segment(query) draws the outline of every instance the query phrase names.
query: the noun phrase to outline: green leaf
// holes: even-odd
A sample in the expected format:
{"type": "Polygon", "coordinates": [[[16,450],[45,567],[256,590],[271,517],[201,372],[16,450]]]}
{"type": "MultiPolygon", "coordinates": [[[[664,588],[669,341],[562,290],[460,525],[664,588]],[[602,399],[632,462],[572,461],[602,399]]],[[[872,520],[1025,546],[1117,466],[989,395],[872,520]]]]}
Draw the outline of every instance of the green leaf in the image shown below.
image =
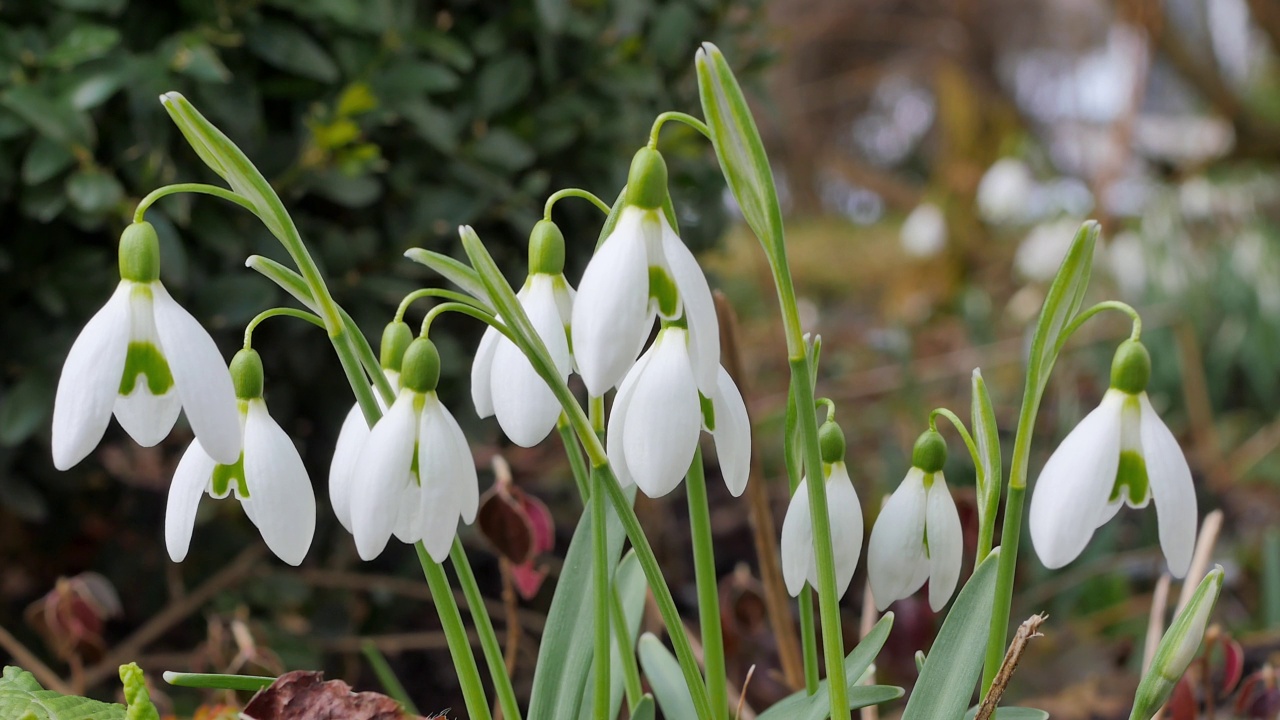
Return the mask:
{"type": "Polygon", "coordinates": [[[77,82],[71,89],[68,95],[69,102],[73,108],[79,111],[84,111],[92,109],[102,104],[122,88],[127,80],[127,73],[119,68],[92,73],[77,82]]]}
{"type": "Polygon", "coordinates": [[[88,116],[72,107],[69,102],[53,98],[46,88],[30,85],[24,85],[11,88],[0,95],[0,104],[18,115],[40,134],[62,144],[92,146],[95,140],[94,128],[88,116]]]}
{"type": "MultiPolygon", "coordinates": [[[[860,680],[874,661],[888,638],[894,619],[893,613],[887,613],[866,636],[846,657],[844,663],[848,686],[851,709],[874,705],[901,697],[904,690],[893,686],[861,685],[860,680]]],[[[830,706],[828,681],[824,679],[819,683],[817,692],[811,697],[801,690],[783,699],[758,716],[760,720],[822,720],[830,715],[830,706]]]]}
{"type": "Polygon", "coordinates": [[[340,75],[337,65],[321,45],[296,26],[274,22],[266,22],[250,29],[246,34],[248,48],[267,63],[292,74],[326,83],[336,82],[340,75]]]}
{"type": "MultiPolygon", "coordinates": [[[[1050,717],[1048,712],[1039,709],[1018,707],[997,707],[994,713],[995,720],[1046,720],[1050,717]]],[[[974,706],[965,714],[965,720],[973,720],[976,716],[978,710],[978,706],[974,706]]]]}
{"type": "Polygon", "coordinates": [[[477,115],[482,118],[488,118],[513,106],[525,97],[532,87],[533,73],[532,63],[524,56],[510,55],[484,65],[476,80],[477,115]]]}
{"type": "Polygon", "coordinates": [[[162,674],[165,682],[173,686],[209,689],[236,690],[254,692],[270,686],[278,678],[266,676],[254,676],[246,675],[190,673],[167,671],[162,674]]]}
{"type": "Polygon", "coordinates": [[[102,702],[82,697],[66,696],[53,691],[43,689],[31,674],[16,667],[6,666],[0,679],[0,718],[16,718],[32,717],[36,720],[124,720],[126,709],[123,705],[102,702]]]}
{"type": "Polygon", "coordinates": [[[990,517],[990,522],[994,522],[1002,489],[1002,460],[998,428],[990,396],[980,370],[975,368],[972,375],[971,419],[975,444],[977,448],[979,465],[977,469],[978,511],[981,517],[990,517]]]}
{"type": "Polygon", "coordinates": [[[995,588],[1000,548],[995,548],[975,570],[952,605],[928,655],[903,715],[903,720],[930,720],[961,717],[968,707],[981,674],[994,605],[995,588]]]}
{"type": "Polygon", "coordinates": [[[84,168],[73,173],[67,178],[66,189],[67,197],[73,207],[87,214],[94,215],[107,212],[124,200],[124,189],[113,174],[98,168],[84,168]]]}
{"type": "Polygon", "coordinates": [[[52,410],[53,392],[51,385],[37,374],[29,373],[7,391],[3,396],[3,401],[0,405],[0,446],[14,446],[29,438],[48,418],[52,410]]]}
{"type": "MultiPolygon", "coordinates": [[[[633,550],[625,555],[615,571],[613,589],[622,604],[628,634],[625,640],[625,651],[620,643],[618,635],[613,627],[610,662],[611,668],[610,718],[616,718],[620,711],[624,694],[624,668],[621,652],[634,653],[647,590],[647,583],[638,559],[633,550]]],[[[582,720],[589,720],[593,706],[594,684],[587,682],[578,716],[582,720]]],[[[595,677],[594,661],[588,678],[595,677]]]]}
{"type": "Polygon", "coordinates": [[[568,0],[535,0],[535,5],[540,23],[548,31],[553,34],[557,34],[561,32],[568,14],[569,8],[568,0]]]}
{"type": "Polygon", "coordinates": [[[655,720],[656,716],[656,706],[654,698],[651,694],[646,693],[637,704],[635,708],[630,715],[630,720],[655,720]]]}
{"type": "Polygon", "coordinates": [[[451,114],[425,101],[416,100],[401,103],[400,112],[421,138],[440,152],[446,155],[451,155],[456,152],[458,145],[458,127],[451,114]]]}
{"type": "Polygon", "coordinates": [[[529,167],[536,159],[536,155],[532,148],[515,134],[503,128],[495,128],[476,141],[472,148],[472,152],[475,159],[498,169],[514,173],[529,167]]]}
{"type": "MultiPolygon", "coordinates": [[[[577,716],[584,701],[585,689],[591,677],[590,673],[594,651],[594,636],[590,630],[596,621],[592,593],[583,589],[593,587],[591,515],[584,513],[575,530],[551,604],[538,655],[527,716],[528,720],[560,720],[577,716]]],[[[608,507],[607,530],[610,564],[616,567],[624,538],[623,528],[613,508],[608,507]]],[[[634,499],[635,486],[627,490],[628,496],[634,499]]]]}
{"type": "Polygon", "coordinates": [[[639,638],[638,649],[640,663],[652,689],[658,705],[666,718],[696,718],[697,716],[689,689],[685,682],[682,670],[677,659],[653,633],[646,633],[639,638]]]}
{"type": "Polygon", "coordinates": [[[52,179],[75,163],[75,155],[63,144],[42,135],[35,139],[24,158],[21,173],[22,180],[25,185],[37,185],[52,179]]]}
{"type": "Polygon", "coordinates": [[[43,59],[45,63],[51,66],[65,68],[80,64],[103,56],[120,43],[121,35],[115,28],[101,25],[86,24],[74,27],[43,59]]]}
{"type": "Polygon", "coordinates": [[[55,0],[56,4],[68,10],[84,12],[101,12],[110,16],[118,15],[124,8],[129,0],[55,0]]]}
{"type": "Polygon", "coordinates": [[[1064,339],[1062,332],[1079,311],[1090,279],[1094,249],[1101,228],[1096,221],[1086,221],[1079,229],[1049,290],[1033,335],[1028,364],[1027,385],[1035,393],[1026,400],[1037,406],[1064,339]]]}
{"type": "Polygon", "coordinates": [[[488,293],[478,275],[474,270],[463,263],[451,257],[432,251],[420,248],[412,248],[404,253],[407,258],[424,265],[432,269],[467,293],[487,304],[491,304],[488,293]]]}
{"type": "Polygon", "coordinates": [[[696,56],[699,92],[705,118],[711,133],[712,143],[726,180],[748,224],[762,242],[772,262],[784,258],[782,217],[773,177],[763,143],[740,86],[720,51],[711,43],[704,43],[696,56]]]}

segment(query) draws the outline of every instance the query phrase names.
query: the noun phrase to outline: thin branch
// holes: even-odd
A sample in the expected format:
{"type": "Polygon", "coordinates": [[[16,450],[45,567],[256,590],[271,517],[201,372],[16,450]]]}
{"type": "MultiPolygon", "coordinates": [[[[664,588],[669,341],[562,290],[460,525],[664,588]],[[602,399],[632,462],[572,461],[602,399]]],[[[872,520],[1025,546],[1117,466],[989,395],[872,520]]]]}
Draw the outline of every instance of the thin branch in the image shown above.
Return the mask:
{"type": "Polygon", "coordinates": [[[1037,631],[1047,618],[1045,614],[1037,614],[1030,617],[1020,625],[1011,643],[991,686],[976,715],[975,720],[990,720],[1016,668],[1027,645],[1031,639],[1043,636],[1037,631]]]}
{"type": "Polygon", "coordinates": [[[70,694],[70,687],[59,675],[50,668],[22,643],[2,626],[0,626],[0,647],[9,653],[19,666],[31,673],[44,688],[64,694],[70,694]]]}

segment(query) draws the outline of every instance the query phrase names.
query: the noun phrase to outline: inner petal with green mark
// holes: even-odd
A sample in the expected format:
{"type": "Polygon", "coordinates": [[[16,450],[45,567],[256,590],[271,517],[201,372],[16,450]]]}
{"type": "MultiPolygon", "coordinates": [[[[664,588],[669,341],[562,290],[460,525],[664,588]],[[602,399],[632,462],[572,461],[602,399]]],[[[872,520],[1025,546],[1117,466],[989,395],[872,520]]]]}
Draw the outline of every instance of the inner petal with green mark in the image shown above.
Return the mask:
{"type": "Polygon", "coordinates": [[[226,497],[234,487],[237,498],[242,500],[249,499],[250,495],[245,478],[243,458],[243,453],[234,465],[225,465],[219,464],[215,466],[210,485],[210,496],[220,499],[226,497]]]}
{"type": "Polygon", "coordinates": [[[704,428],[709,432],[714,432],[716,427],[715,412],[714,405],[712,400],[699,392],[699,398],[704,428]]]}
{"type": "Polygon", "coordinates": [[[661,266],[649,266],[649,297],[656,302],[659,314],[665,318],[674,318],[679,311],[680,307],[679,294],[673,278],[661,266]]]}
{"type": "Polygon", "coordinates": [[[1123,450],[1120,455],[1116,478],[1109,497],[1109,502],[1113,503],[1123,499],[1132,507],[1140,507],[1148,503],[1150,490],[1148,475],[1145,462],[1140,452],[1130,450],[1123,450]]]}
{"type": "Polygon", "coordinates": [[[149,393],[154,396],[161,396],[173,387],[174,381],[168,364],[162,352],[152,341],[132,341],[128,346],[124,369],[118,391],[120,395],[126,396],[133,393],[139,377],[144,377],[149,393]]]}

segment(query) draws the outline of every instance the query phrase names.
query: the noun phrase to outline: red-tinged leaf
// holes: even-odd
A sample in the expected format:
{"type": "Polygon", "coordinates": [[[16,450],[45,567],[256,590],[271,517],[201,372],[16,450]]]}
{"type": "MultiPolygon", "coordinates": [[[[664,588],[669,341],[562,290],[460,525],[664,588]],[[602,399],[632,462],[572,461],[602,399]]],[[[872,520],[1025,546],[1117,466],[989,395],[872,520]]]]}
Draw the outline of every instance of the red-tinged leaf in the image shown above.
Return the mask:
{"type": "Polygon", "coordinates": [[[521,505],[533,531],[533,541],[535,552],[540,554],[550,552],[555,548],[555,528],[552,516],[546,505],[539,499],[531,495],[521,492],[516,488],[521,505]]]}
{"type": "Polygon", "coordinates": [[[1199,707],[1190,683],[1185,676],[1176,685],[1167,705],[1167,717],[1171,720],[1197,720],[1199,707]]]}
{"type": "Polygon", "coordinates": [[[493,545],[498,553],[512,563],[518,565],[531,561],[536,554],[534,529],[520,502],[514,495],[521,491],[499,481],[482,496],[477,516],[478,526],[481,532],[493,545]]]}
{"type": "Polygon", "coordinates": [[[517,591],[524,600],[530,600],[537,595],[547,575],[547,570],[545,566],[535,566],[531,563],[511,566],[512,578],[517,591]]]}
{"type": "Polygon", "coordinates": [[[339,680],[324,681],[322,672],[294,671],[281,676],[270,686],[257,693],[241,713],[241,717],[247,720],[419,720],[419,716],[409,714],[392,698],[376,692],[353,692],[349,685],[339,680]]]}
{"type": "Polygon", "coordinates": [[[1240,643],[1233,638],[1225,637],[1222,642],[1223,662],[1221,689],[1221,694],[1226,695],[1231,693],[1241,681],[1243,675],[1244,661],[1244,650],[1240,643]]]}

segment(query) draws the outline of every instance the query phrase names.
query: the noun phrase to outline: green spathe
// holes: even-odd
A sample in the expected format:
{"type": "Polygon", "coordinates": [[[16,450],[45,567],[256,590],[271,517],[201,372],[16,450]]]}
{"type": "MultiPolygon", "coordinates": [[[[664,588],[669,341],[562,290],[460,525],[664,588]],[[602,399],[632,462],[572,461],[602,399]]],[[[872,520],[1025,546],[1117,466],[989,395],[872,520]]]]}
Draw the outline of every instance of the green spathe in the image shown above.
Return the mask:
{"type": "Polygon", "coordinates": [[[530,235],[528,264],[530,274],[543,274],[558,275],[563,273],[565,258],[565,242],[563,234],[554,222],[545,219],[536,223],[530,235]]]}
{"type": "Polygon", "coordinates": [[[254,350],[250,348],[244,348],[237,352],[230,365],[230,371],[237,398],[241,400],[261,399],[264,385],[264,370],[260,355],[254,350]]]}
{"type": "Polygon", "coordinates": [[[119,271],[122,279],[140,283],[149,283],[157,281],[159,277],[160,261],[158,237],[154,228],[150,223],[141,222],[129,225],[122,234],[118,250],[119,271]]]}
{"type": "Polygon", "coordinates": [[[1130,339],[1120,344],[1114,356],[1111,368],[1111,377],[1110,386],[1131,395],[1135,395],[1145,391],[1151,374],[1151,359],[1148,351],[1140,341],[1130,339]]]}
{"type": "Polygon", "coordinates": [[[636,152],[630,167],[626,193],[626,204],[646,209],[660,209],[664,204],[668,195],[668,172],[664,158],[656,149],[645,147],[636,152]]]}
{"type": "Polygon", "coordinates": [[[421,337],[414,340],[405,352],[401,372],[401,385],[415,392],[422,393],[431,392],[436,389],[440,373],[440,357],[434,344],[429,339],[421,337]]]}
{"type": "Polygon", "coordinates": [[[1204,635],[1208,621],[1222,588],[1224,572],[1222,566],[1215,566],[1199,584],[1188,603],[1177,616],[1161,640],[1149,669],[1142,679],[1136,693],[1130,720],[1148,720],[1169,700],[1175,686],[1195,657],[1204,635]]]}
{"type": "Polygon", "coordinates": [[[941,471],[945,465],[947,454],[946,442],[936,430],[930,429],[921,434],[914,445],[912,459],[913,466],[922,470],[927,474],[932,474],[941,471]]]}
{"type": "Polygon", "coordinates": [[[412,329],[402,321],[397,320],[387,324],[382,335],[380,350],[380,365],[385,370],[399,371],[407,350],[414,339],[412,329]]]}

